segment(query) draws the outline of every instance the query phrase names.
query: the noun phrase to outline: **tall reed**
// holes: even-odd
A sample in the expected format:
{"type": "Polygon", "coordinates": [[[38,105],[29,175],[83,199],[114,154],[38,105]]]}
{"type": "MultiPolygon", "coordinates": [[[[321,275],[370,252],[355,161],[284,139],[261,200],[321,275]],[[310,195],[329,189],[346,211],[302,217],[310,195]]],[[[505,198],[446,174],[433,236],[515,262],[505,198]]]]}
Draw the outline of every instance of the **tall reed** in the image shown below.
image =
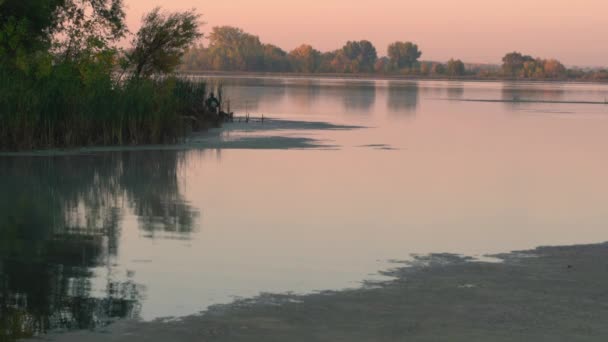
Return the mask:
{"type": "Polygon", "coordinates": [[[0,70],[0,150],[7,151],[72,147],[76,146],[174,143],[195,127],[200,127],[202,122],[215,120],[205,109],[206,83],[170,77],[154,79],[128,79],[119,83],[105,75],[84,79],[78,74],[57,71],[44,78],[25,77],[0,70]]]}

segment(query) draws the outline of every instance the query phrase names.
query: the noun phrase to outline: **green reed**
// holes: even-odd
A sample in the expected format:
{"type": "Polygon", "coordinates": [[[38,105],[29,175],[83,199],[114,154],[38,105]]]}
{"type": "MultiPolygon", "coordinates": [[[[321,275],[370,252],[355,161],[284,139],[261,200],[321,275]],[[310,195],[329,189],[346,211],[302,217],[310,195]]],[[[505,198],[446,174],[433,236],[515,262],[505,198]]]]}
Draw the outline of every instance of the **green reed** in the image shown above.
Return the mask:
{"type": "Polygon", "coordinates": [[[102,145],[155,144],[176,143],[193,128],[200,127],[202,122],[214,120],[209,114],[204,112],[203,105],[206,94],[206,85],[202,82],[171,77],[152,79],[128,79],[119,83],[108,76],[93,77],[84,80],[79,74],[57,72],[43,78],[25,77],[0,70],[0,150],[8,151],[102,145]]]}

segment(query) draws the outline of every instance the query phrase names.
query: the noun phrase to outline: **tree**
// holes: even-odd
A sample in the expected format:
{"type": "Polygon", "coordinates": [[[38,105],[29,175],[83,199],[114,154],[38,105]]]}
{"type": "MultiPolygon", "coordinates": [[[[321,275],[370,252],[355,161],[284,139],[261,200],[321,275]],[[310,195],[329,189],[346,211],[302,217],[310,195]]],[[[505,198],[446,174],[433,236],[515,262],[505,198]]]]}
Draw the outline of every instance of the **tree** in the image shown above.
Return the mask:
{"type": "Polygon", "coordinates": [[[445,74],[446,70],[444,65],[440,63],[433,63],[431,67],[431,74],[434,75],[441,75],[445,74]]]}
{"type": "Polygon", "coordinates": [[[529,62],[533,62],[536,60],[528,55],[523,55],[518,52],[513,52],[505,55],[502,60],[503,64],[502,68],[505,75],[514,76],[518,76],[524,68],[524,63],[529,62]]]}
{"type": "Polygon", "coordinates": [[[38,74],[42,69],[50,70],[53,58],[62,62],[79,58],[84,54],[88,58],[108,51],[110,43],[122,38],[126,32],[124,21],[123,0],[0,0],[0,60],[4,66],[9,66],[14,70],[19,70],[27,74],[33,71],[38,74]]]}
{"type": "Polygon", "coordinates": [[[87,58],[100,52],[109,49],[110,45],[124,37],[127,32],[123,0],[61,0],[62,4],[56,14],[56,27],[52,30],[53,38],[53,53],[62,57],[63,61],[77,60],[81,57],[87,58]]]}
{"type": "Polygon", "coordinates": [[[309,45],[303,44],[289,53],[289,57],[293,70],[297,72],[312,73],[318,71],[321,61],[321,53],[309,45]]]}
{"type": "Polygon", "coordinates": [[[133,50],[129,53],[128,58],[130,62],[134,67],[134,75],[137,79],[141,76],[148,76],[158,73],[170,73],[179,65],[184,54],[187,48],[193,44],[195,40],[202,36],[199,30],[199,25],[198,21],[200,17],[194,10],[184,12],[170,13],[161,13],[161,9],[157,7],[144,17],[142,26],[133,41],[133,50]]]}
{"type": "Polygon", "coordinates": [[[387,73],[389,70],[390,65],[390,61],[387,57],[383,57],[378,59],[374,67],[374,71],[378,73],[387,73]]]}
{"type": "Polygon", "coordinates": [[[460,60],[458,60],[450,59],[447,63],[446,68],[446,72],[448,76],[463,76],[465,73],[465,67],[464,63],[460,60]]]}
{"type": "Polygon", "coordinates": [[[422,56],[422,52],[421,52],[416,44],[409,42],[396,42],[388,46],[388,56],[394,69],[411,68],[417,63],[418,59],[422,56]]]}
{"type": "Polygon", "coordinates": [[[271,44],[265,44],[263,47],[263,61],[264,65],[263,67],[264,71],[272,71],[283,72],[291,70],[291,65],[286,52],[280,48],[271,44]]]}
{"type": "Polygon", "coordinates": [[[558,78],[563,77],[567,75],[567,71],[565,67],[562,63],[555,59],[547,59],[549,60],[545,60],[543,65],[544,71],[546,77],[554,78],[558,78]]]}
{"type": "Polygon", "coordinates": [[[209,36],[209,52],[212,65],[215,70],[227,70],[250,71],[260,70],[264,64],[264,47],[260,41],[259,37],[249,34],[238,28],[227,26],[213,28],[209,36]]]}
{"type": "Polygon", "coordinates": [[[376,50],[372,43],[366,40],[360,41],[348,41],[342,49],[341,51],[344,57],[350,61],[348,69],[352,72],[371,72],[374,70],[375,64],[378,58],[376,50]]]}
{"type": "Polygon", "coordinates": [[[65,0],[0,0],[0,67],[19,71],[27,74],[33,69],[37,69],[43,64],[50,65],[50,56],[47,52],[51,42],[51,33],[57,25],[56,12],[65,0]]]}

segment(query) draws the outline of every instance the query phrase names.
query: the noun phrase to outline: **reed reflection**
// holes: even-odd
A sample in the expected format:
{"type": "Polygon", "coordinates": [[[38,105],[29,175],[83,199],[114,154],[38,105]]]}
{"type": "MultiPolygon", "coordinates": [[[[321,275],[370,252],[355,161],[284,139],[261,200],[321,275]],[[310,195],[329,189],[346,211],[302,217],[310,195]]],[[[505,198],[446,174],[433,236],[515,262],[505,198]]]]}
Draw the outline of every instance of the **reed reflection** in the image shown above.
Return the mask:
{"type": "Polygon", "coordinates": [[[185,239],[194,229],[198,212],[185,202],[179,192],[177,169],[182,159],[176,152],[148,152],[114,153],[101,155],[45,158],[0,158],[0,186],[4,194],[0,198],[0,319],[0,341],[11,341],[34,336],[53,330],[87,329],[105,325],[117,318],[137,318],[141,310],[141,301],[145,288],[136,282],[137,274],[117,269],[116,260],[125,211],[131,210],[139,216],[141,230],[148,232],[165,232],[185,239]]]}

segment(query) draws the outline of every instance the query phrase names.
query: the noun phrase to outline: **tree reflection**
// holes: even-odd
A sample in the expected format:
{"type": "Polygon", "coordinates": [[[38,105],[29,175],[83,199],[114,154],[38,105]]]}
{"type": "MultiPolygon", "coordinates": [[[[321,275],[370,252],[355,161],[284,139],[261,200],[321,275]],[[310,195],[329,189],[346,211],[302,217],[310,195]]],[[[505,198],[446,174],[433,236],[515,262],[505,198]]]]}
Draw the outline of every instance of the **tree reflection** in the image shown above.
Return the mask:
{"type": "Polygon", "coordinates": [[[137,284],[131,272],[121,272],[114,269],[122,228],[123,216],[130,211],[138,216],[141,228],[149,237],[165,231],[168,237],[187,238],[194,228],[198,214],[181,196],[178,178],[178,167],[183,160],[183,155],[173,151],[128,152],[93,155],[40,158],[0,158],[0,165],[0,267],[0,341],[12,341],[59,329],[86,329],[104,325],[117,318],[137,318],[140,311],[143,288],[137,284]]]}
{"type": "Polygon", "coordinates": [[[560,101],[564,100],[565,90],[558,85],[552,86],[545,86],[541,87],[531,84],[521,84],[505,83],[502,88],[502,99],[508,107],[511,107],[521,105],[520,101],[560,101]]]}
{"type": "Polygon", "coordinates": [[[411,114],[416,112],[419,101],[419,88],[418,83],[401,83],[389,82],[388,87],[388,107],[390,112],[400,114],[411,114]]]}
{"type": "Polygon", "coordinates": [[[348,112],[357,112],[369,114],[371,109],[374,105],[376,100],[376,84],[372,81],[361,81],[353,82],[345,81],[343,85],[339,89],[340,94],[339,95],[343,100],[344,109],[348,112]]]}

